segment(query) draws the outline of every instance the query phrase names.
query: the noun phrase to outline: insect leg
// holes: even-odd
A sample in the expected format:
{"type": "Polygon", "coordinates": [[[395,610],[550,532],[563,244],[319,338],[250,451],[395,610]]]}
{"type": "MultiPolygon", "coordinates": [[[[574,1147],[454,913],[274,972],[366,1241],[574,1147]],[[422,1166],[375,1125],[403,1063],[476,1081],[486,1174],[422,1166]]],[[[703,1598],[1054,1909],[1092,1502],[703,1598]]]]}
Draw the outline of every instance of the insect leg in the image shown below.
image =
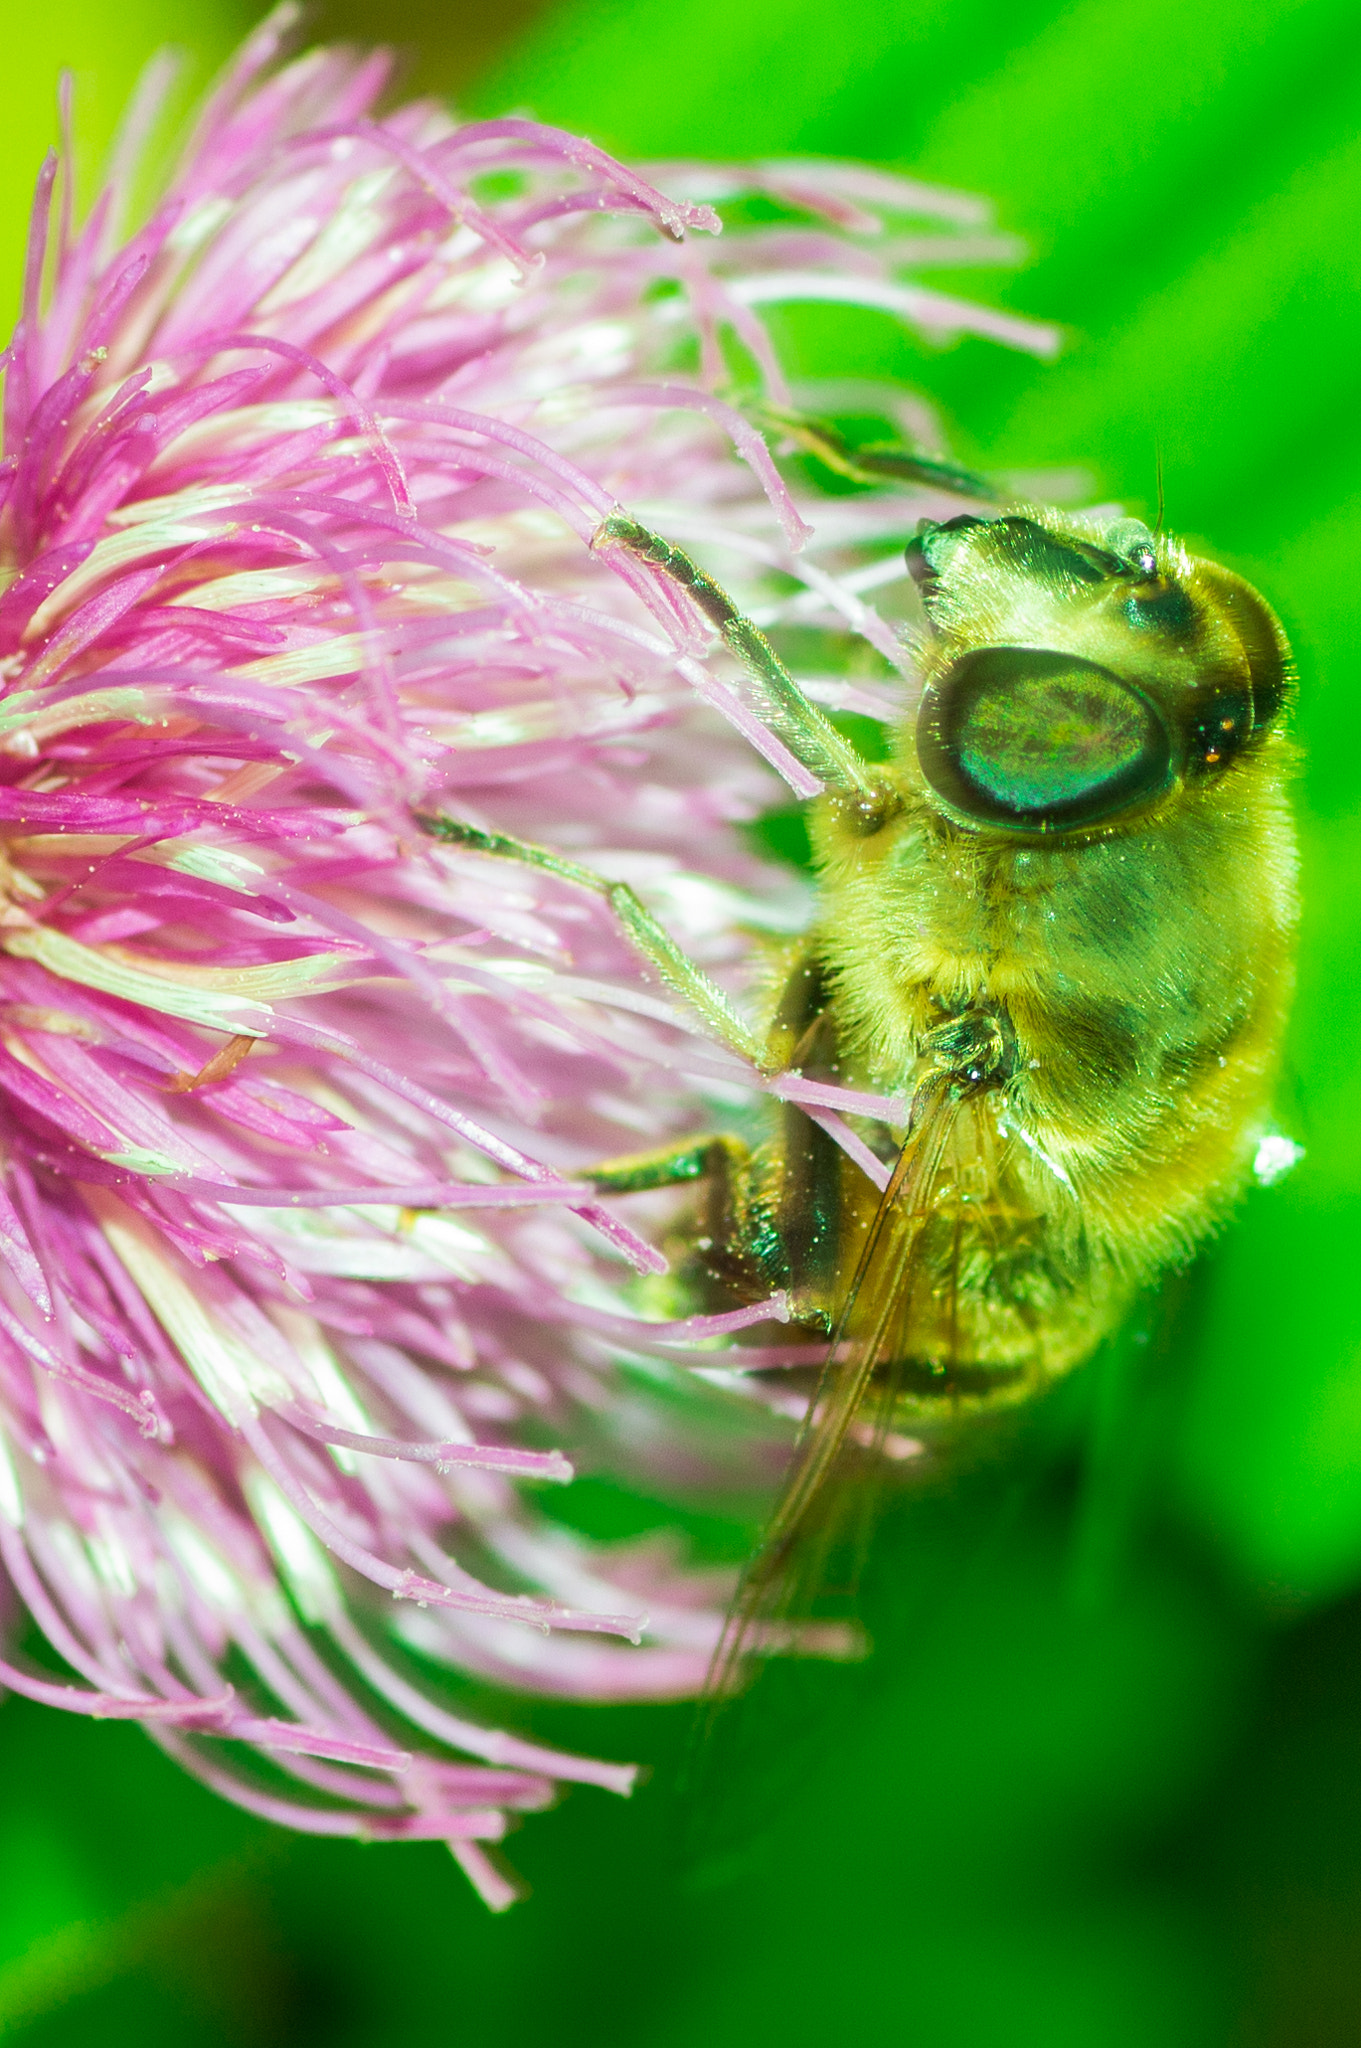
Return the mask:
{"type": "Polygon", "coordinates": [[[586,1170],[584,1175],[599,1191],[621,1194],[645,1191],[716,1177],[729,1179],[744,1169],[750,1158],[749,1147],[733,1136],[708,1134],[678,1140],[675,1144],[639,1154],[604,1161],[586,1170]]]}
{"type": "Polygon", "coordinates": [[[853,446],[833,424],[805,414],[769,406],[761,407],[758,418],[789,437],[829,469],[853,482],[870,485],[886,482],[920,483],[981,502],[997,503],[998,491],[985,477],[954,464],[915,454],[903,447],[884,443],[853,446]]]}
{"type": "Polygon", "coordinates": [[[619,1194],[703,1181],[707,1189],[692,1242],[696,1256],[687,1263],[703,1297],[714,1309],[761,1300],[790,1283],[790,1258],[781,1230],[778,1163],[769,1146],[754,1152],[741,1140],[729,1134],[702,1134],[654,1151],[602,1162],[582,1174],[599,1192],[619,1194]]]}
{"type": "MultiPolygon", "coordinates": [[[[787,1257],[796,1316],[829,1328],[837,1287],[842,1229],[844,1158],[834,1139],[795,1104],[787,1103],[781,1112],[781,1176],[775,1208],[777,1226],[787,1257]]],[[[772,1059],[802,1075],[836,1082],[841,1077],[833,994],[823,963],[810,949],[795,960],[772,1020],[768,1043],[772,1059]]]]}
{"type": "Polygon", "coordinates": [[[881,776],[834,727],[821,710],[806,697],[763,633],[739,611],[730,596],[684,552],[625,514],[616,514],[605,520],[596,531],[592,545],[601,552],[615,546],[665,573],[686,592],[718,631],[729,651],[740,661],[755,684],[760,709],[770,727],[810,772],[869,812],[881,813],[888,793],[881,776]]]}
{"type": "MultiPolygon", "coordinates": [[[[661,1150],[605,1162],[586,1175],[601,1192],[625,1193],[704,1179],[708,1195],[700,1218],[703,1285],[740,1302],[760,1299],[777,1288],[790,1288],[796,1320],[829,1329],[840,1260],[844,1160],[837,1143],[795,1103],[781,1106],[777,1133],[753,1152],[735,1136],[707,1134],[682,1140],[661,1150]]],[[[839,1067],[832,992],[824,966],[810,949],[797,954],[772,1017],[766,1043],[766,1064],[835,1080],[839,1067]]]]}
{"type": "Polygon", "coordinates": [[[763,1044],[738,1015],[722,989],[694,965],[627,884],[613,881],[547,848],[503,834],[488,832],[446,816],[416,813],[416,823],[434,839],[472,851],[509,860],[543,871],[596,894],[609,904],[629,940],[670,989],[688,1003],[708,1027],[729,1048],[757,1065],[765,1065],[763,1044]]]}

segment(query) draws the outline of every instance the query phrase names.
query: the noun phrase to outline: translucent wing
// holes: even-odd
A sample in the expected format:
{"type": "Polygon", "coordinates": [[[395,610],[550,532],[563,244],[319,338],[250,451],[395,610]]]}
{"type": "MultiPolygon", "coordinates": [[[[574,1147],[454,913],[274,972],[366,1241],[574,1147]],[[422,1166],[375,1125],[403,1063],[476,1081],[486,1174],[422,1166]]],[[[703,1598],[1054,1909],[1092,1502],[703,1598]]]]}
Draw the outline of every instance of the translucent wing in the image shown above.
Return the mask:
{"type": "Polygon", "coordinates": [[[797,1580],[816,1570],[830,1538],[817,1524],[830,1480],[873,1388],[881,1395],[878,1426],[871,1439],[881,1439],[887,1427],[913,1305],[916,1254],[931,1217],[967,1093],[953,1076],[941,1074],[930,1077],[916,1093],[909,1130],[850,1283],[782,1494],[761,1545],[745,1573],[711,1668],[708,1691],[715,1700],[732,1691],[745,1655],[782,1634],[781,1618],[797,1600],[797,1580]]]}

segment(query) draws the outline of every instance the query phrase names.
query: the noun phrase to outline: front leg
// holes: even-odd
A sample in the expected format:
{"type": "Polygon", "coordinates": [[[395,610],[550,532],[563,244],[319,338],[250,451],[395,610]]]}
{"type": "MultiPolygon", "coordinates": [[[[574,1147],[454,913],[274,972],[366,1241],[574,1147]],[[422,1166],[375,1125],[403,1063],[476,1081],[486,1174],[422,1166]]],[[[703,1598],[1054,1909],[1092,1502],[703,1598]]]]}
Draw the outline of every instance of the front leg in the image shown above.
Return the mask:
{"type": "MultiPolygon", "coordinates": [[[[616,547],[661,572],[688,594],[753,680],[766,721],[791,751],[841,802],[859,832],[872,835],[896,809],[900,800],[882,773],[860,755],[804,693],[760,630],[686,553],[621,512],[601,522],[591,545],[604,553],[616,547]]],[[[416,823],[433,838],[473,851],[520,862],[591,891],[607,901],[631,943],[671,990],[692,1007],[711,1033],[731,1050],[768,1073],[778,1068],[768,1049],[737,1014],[725,993],[685,955],[628,884],[615,883],[548,847],[475,827],[443,814],[414,814],[416,823]]]]}
{"type": "Polygon", "coordinates": [[[602,553],[616,547],[662,573],[684,590],[714,627],[754,683],[759,709],[767,724],[797,759],[830,790],[841,795],[873,830],[894,805],[894,794],[881,773],[861,756],[803,691],[760,629],[742,614],[730,596],[684,552],[623,513],[607,518],[596,531],[591,545],[602,553]]]}

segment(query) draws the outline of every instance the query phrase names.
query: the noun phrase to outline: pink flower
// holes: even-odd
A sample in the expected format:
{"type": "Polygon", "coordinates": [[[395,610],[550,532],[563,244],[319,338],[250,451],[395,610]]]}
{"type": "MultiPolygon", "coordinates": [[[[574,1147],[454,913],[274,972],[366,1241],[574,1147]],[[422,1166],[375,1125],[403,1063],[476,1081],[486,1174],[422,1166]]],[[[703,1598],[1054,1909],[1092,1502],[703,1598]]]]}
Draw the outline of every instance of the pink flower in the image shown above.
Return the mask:
{"type": "MultiPolygon", "coordinates": [[[[892,719],[908,664],[893,623],[864,594],[901,595],[901,538],[941,497],[900,491],[794,501],[758,431],[716,392],[739,381],[790,402],[758,307],[824,297],[1043,349],[1047,333],[901,281],[904,264],[993,254],[976,203],[843,165],[669,169],[655,186],[574,137],[518,119],[458,127],[430,103],[375,118],[384,60],[325,50],[275,68],[286,13],[257,32],[203,117],[150,222],[119,240],[126,160],[82,227],[52,202],[66,171],[50,161],[40,180],[22,317],[7,356],[0,532],[0,1132],[0,1552],[18,1598],[77,1684],[10,1657],[3,1682],[58,1707],[135,1718],[201,1778],[258,1814],[317,1832],[443,1838],[493,1906],[512,1892],[482,1845],[568,1780],[628,1790],[628,1768],[554,1753],[452,1713],[432,1666],[543,1694],[602,1700],[685,1696],[702,1682],[727,1589],[653,1543],[596,1550],[554,1522],[551,1488],[576,1462],[677,1491],[773,1483],[789,1439],[778,1377],[692,1347],[774,1313],[670,1319],[633,1277],[658,1271],[670,1197],[597,1200],[582,1169],[757,1104],[781,1085],[757,1075],[646,971],[600,894],[519,862],[433,840],[415,820],[433,813],[552,846],[635,889],[685,949],[741,1001],[758,932],[794,931],[807,911],[801,884],[755,857],[739,826],[811,781],[762,723],[741,676],[665,577],[592,537],[619,506],[698,554],[762,619],[809,628],[822,701],[892,719]],[[755,199],[755,224],[719,238],[710,199],[755,199]]],[[[129,120],[129,161],[155,109],[156,75],[129,120]]],[[[808,1106],[854,1143],[824,1089],[808,1106]]]]}

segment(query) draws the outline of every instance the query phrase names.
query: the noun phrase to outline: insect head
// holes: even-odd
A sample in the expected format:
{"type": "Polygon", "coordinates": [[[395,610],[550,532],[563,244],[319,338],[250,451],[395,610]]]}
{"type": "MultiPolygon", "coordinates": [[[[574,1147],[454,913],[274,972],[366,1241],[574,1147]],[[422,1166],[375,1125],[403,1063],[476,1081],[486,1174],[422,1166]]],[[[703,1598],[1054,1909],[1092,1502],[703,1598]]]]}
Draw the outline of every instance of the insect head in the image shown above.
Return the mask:
{"type": "Polygon", "coordinates": [[[917,754],[925,780],[957,823],[1028,835],[1083,832],[1153,809],[1172,795],[1217,776],[1260,739],[1281,710],[1289,673],[1287,644],[1274,617],[1249,584],[1132,519],[1114,520],[1088,534],[1058,525],[1058,514],[1026,513],[987,519],[964,514],[939,525],[924,521],[906,553],[927,614],[926,684],[916,725],[917,754]]]}

